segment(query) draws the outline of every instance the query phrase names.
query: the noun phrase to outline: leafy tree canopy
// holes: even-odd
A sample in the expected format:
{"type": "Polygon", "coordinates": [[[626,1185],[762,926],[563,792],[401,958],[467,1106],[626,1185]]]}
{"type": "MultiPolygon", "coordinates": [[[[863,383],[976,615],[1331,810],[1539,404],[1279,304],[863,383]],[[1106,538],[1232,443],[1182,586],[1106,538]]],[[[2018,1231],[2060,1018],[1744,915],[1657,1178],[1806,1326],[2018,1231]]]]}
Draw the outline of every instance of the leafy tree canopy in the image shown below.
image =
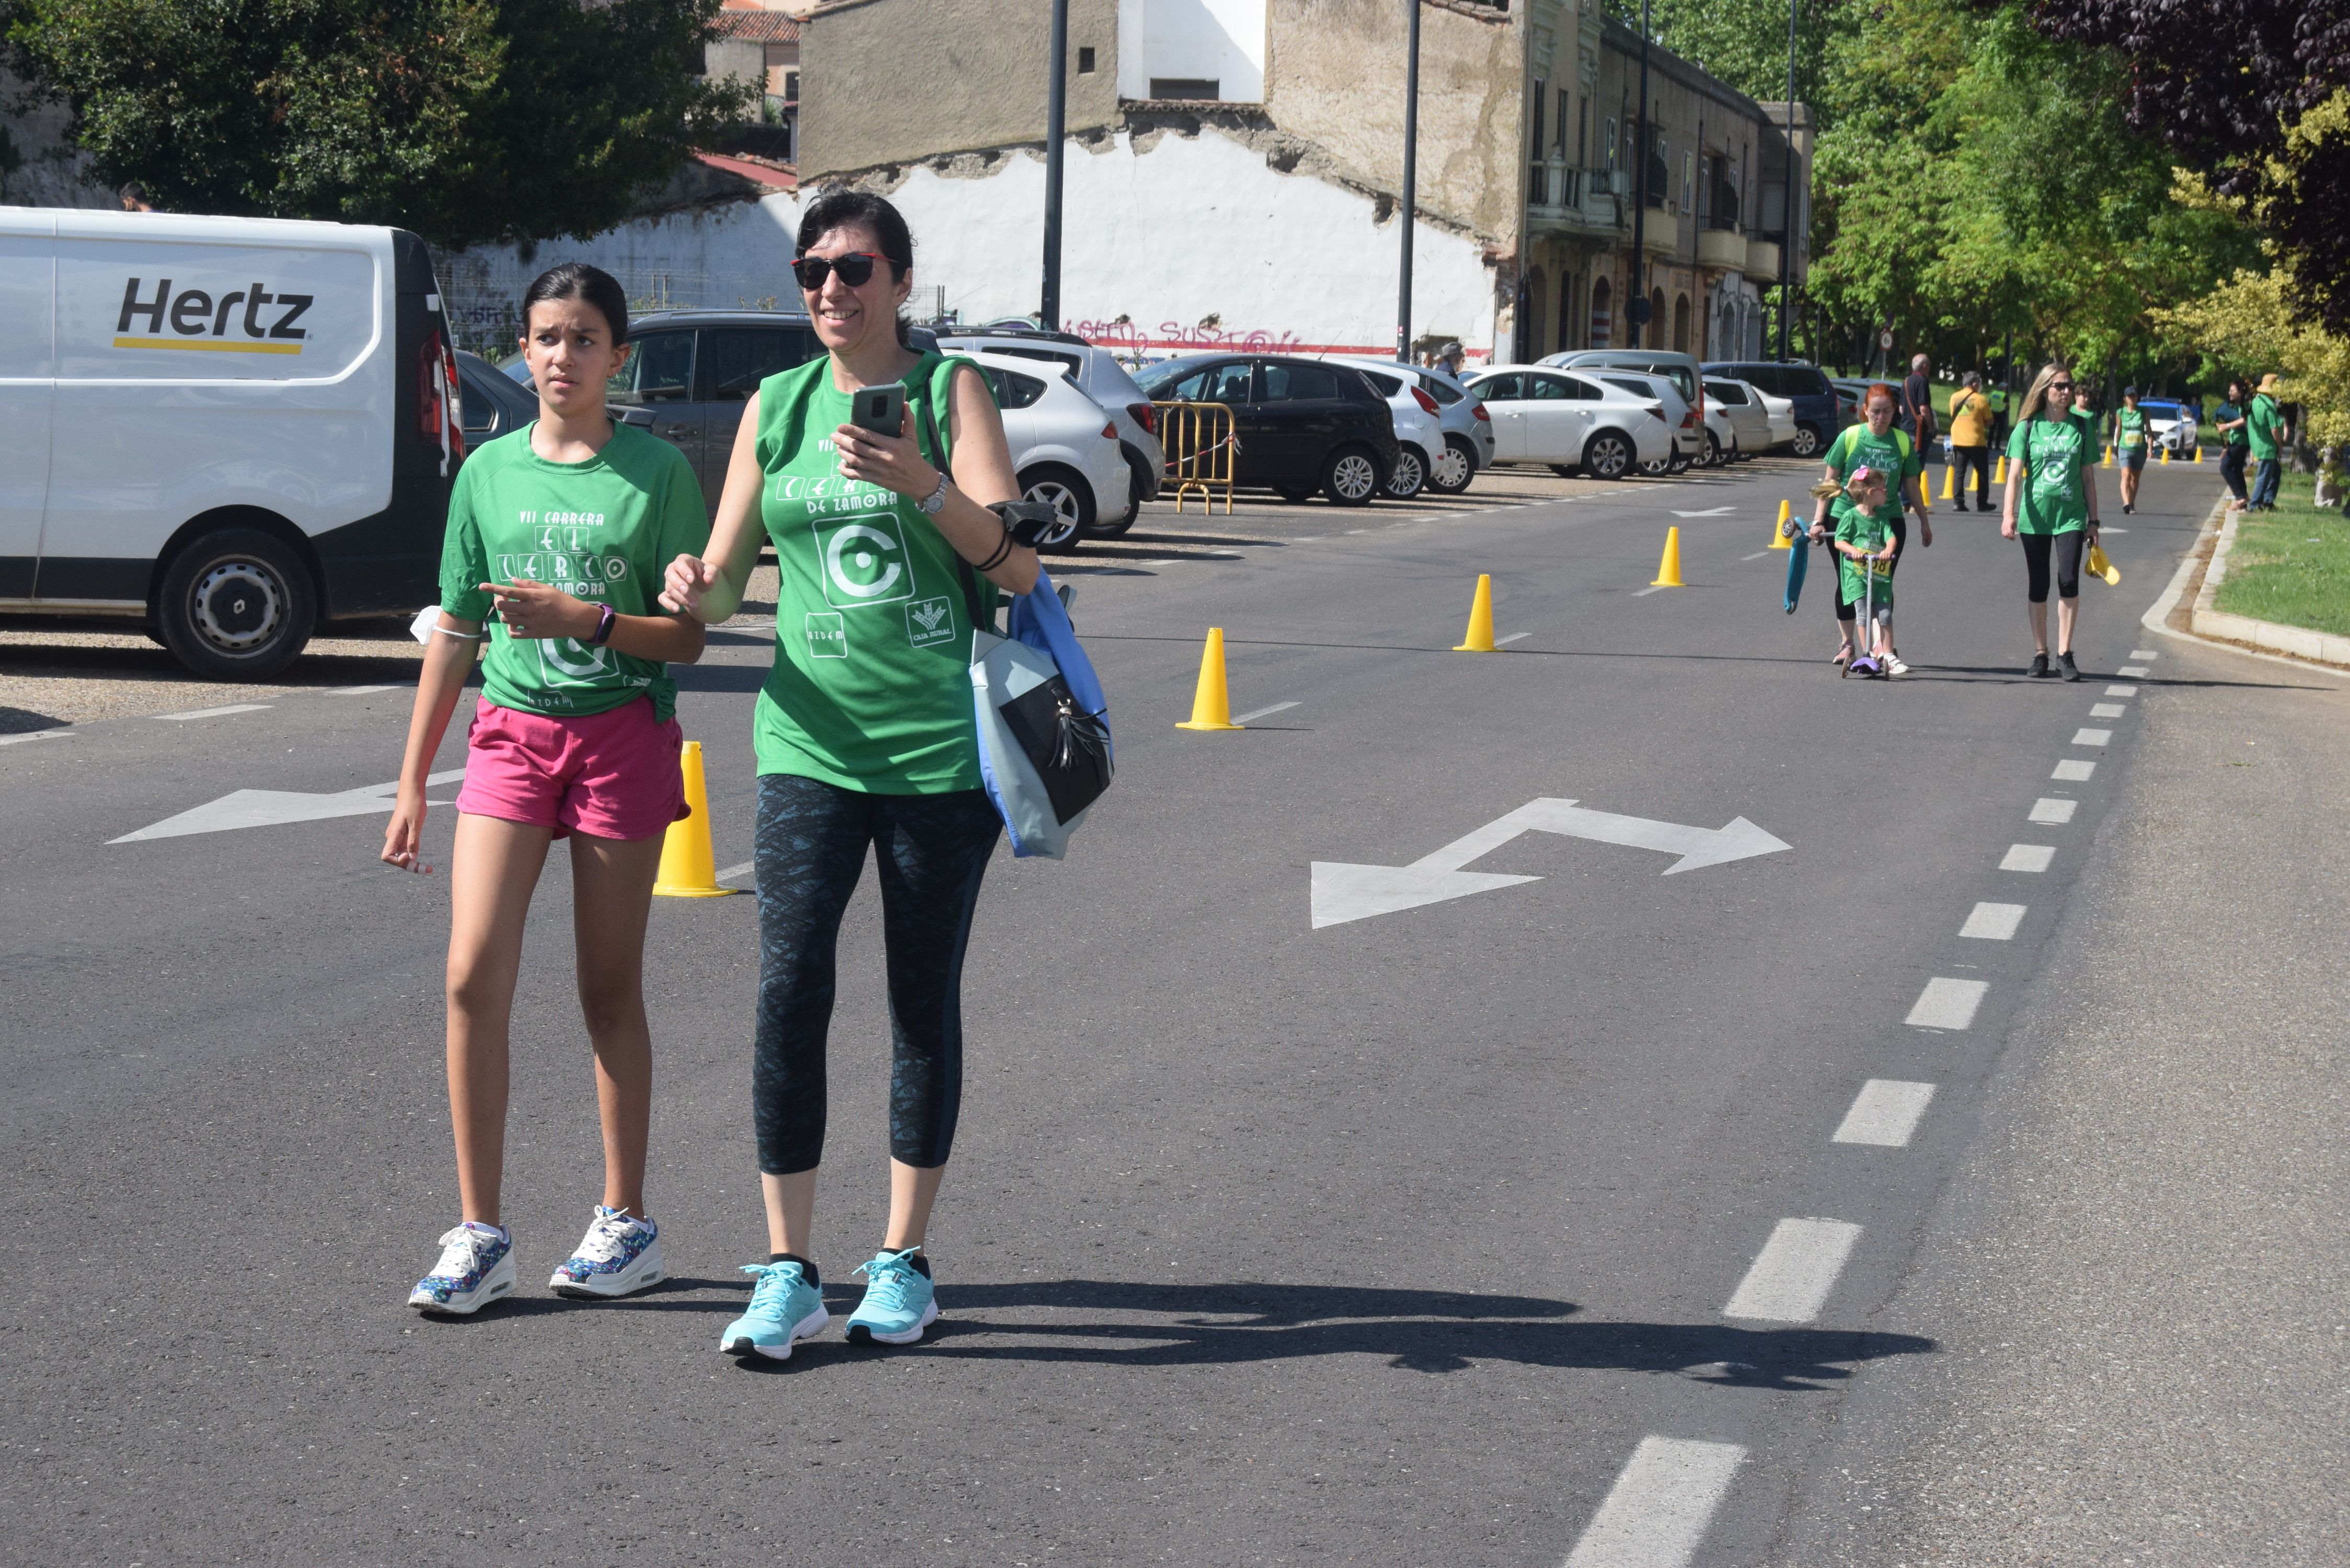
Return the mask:
{"type": "Polygon", "coordinates": [[[683,165],[697,137],[743,115],[750,89],[698,78],[704,33],[718,0],[0,0],[11,48],[23,73],[70,101],[79,140],[108,181],[138,181],[164,209],[398,224],[444,246],[591,234],[611,227],[683,165]]]}

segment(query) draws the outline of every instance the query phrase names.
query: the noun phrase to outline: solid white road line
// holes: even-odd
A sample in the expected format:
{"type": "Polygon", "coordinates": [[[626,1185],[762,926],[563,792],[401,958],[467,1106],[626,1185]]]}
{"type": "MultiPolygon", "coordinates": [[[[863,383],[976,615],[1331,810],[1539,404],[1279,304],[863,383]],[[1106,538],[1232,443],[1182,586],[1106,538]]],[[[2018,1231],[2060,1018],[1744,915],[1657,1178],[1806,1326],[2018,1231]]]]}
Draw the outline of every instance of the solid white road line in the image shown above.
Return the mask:
{"type": "Polygon", "coordinates": [[[2126,678],[2140,679],[2147,677],[2150,672],[2147,667],[2137,665],[2120,667],[2116,673],[2126,678]]]}
{"type": "Polygon", "coordinates": [[[2106,729],[2083,727],[2077,730],[2070,743],[2076,745],[2104,746],[2109,743],[2112,732],[2106,729]]]}
{"type": "Polygon", "coordinates": [[[1310,535],[1306,536],[1301,536],[1292,541],[1293,544],[1302,544],[1318,542],[1324,536],[1316,535],[1310,535]]]}
{"type": "Polygon", "coordinates": [[[1939,977],[1930,979],[1904,1022],[1910,1026],[1943,1030],[1960,1031],[1969,1028],[1989,985],[1984,981],[1939,977]]]}
{"type": "Polygon", "coordinates": [[[1653,585],[1637,591],[1630,597],[1645,597],[1655,592],[1659,591],[1668,585],[1653,585]]]}
{"type": "Polygon", "coordinates": [[[1997,940],[2012,940],[2028,908],[2024,905],[1996,902],[1977,902],[1960,932],[1960,938],[1997,940]]]}
{"type": "Polygon", "coordinates": [[[1347,530],[1347,534],[1350,535],[1366,534],[1371,531],[1369,528],[1357,528],[1347,530]]]}
{"type": "Polygon", "coordinates": [[[339,696],[351,696],[374,694],[399,689],[395,684],[373,684],[326,689],[326,694],[339,696]]]}
{"type": "Polygon", "coordinates": [[[2067,782],[2083,782],[2092,778],[2096,764],[2092,761],[2068,759],[2056,763],[2051,776],[2053,780],[2067,782]]]}
{"type": "Polygon", "coordinates": [[[725,868],[716,873],[714,880],[722,885],[751,874],[754,868],[754,862],[747,862],[725,868]]]}
{"type": "Polygon", "coordinates": [[[2125,716],[2128,711],[2126,705],[2121,703],[2098,703],[2093,705],[2090,713],[2093,718],[2112,720],[2125,716]]]}
{"type": "Polygon", "coordinates": [[[1998,869],[2005,871],[2041,873],[2048,870],[2055,852],[2054,846],[2023,844],[2011,845],[1998,869]]]}
{"type": "Polygon", "coordinates": [[[1565,1568],[1683,1568],[1691,1560],[1748,1450],[1741,1445],[1651,1436],[1642,1438],[1565,1561],[1565,1568]]]}
{"type": "Polygon", "coordinates": [[[1236,716],[1232,722],[1242,724],[1294,708],[1300,704],[1296,700],[1274,704],[1236,716]]]}
{"type": "Polygon", "coordinates": [[[65,738],[76,732],[68,727],[57,728],[0,736],[0,746],[54,738],[65,738]]]}
{"type": "Polygon", "coordinates": [[[197,710],[155,715],[157,720],[173,722],[187,722],[266,709],[273,704],[243,703],[197,710]]]}
{"type": "Polygon", "coordinates": [[[1871,1078],[1864,1085],[1832,1137],[1832,1142],[1893,1147],[1907,1147],[1938,1085],[1929,1083],[1871,1078]]]}
{"type": "Polygon", "coordinates": [[[1518,631],[1496,639],[1496,647],[1503,646],[1524,639],[1534,635],[1529,631],[1518,631]]]}
{"type": "Polygon", "coordinates": [[[1818,1317],[1862,1230],[1859,1225],[1826,1219],[1782,1219],[1723,1310],[1726,1316],[1805,1324],[1818,1317]]]}
{"type": "Polygon", "coordinates": [[[2133,649],[2130,657],[2137,659],[2152,660],[2159,657],[2158,653],[2153,650],[2140,649],[2133,649]]]}
{"type": "Polygon", "coordinates": [[[2042,797],[2036,801],[2029,815],[2028,820],[2035,824],[2047,825],[2062,825],[2071,822],[2079,803],[2073,800],[2051,797],[2042,797]]]}
{"type": "Polygon", "coordinates": [[[1741,558],[1742,562],[1751,562],[1773,552],[1767,548],[1763,550],[1755,552],[1741,558]]]}
{"type": "Polygon", "coordinates": [[[2122,684],[2109,684],[2105,690],[2105,695],[2109,696],[2126,697],[2134,696],[2138,690],[2135,685],[2122,684]]]}

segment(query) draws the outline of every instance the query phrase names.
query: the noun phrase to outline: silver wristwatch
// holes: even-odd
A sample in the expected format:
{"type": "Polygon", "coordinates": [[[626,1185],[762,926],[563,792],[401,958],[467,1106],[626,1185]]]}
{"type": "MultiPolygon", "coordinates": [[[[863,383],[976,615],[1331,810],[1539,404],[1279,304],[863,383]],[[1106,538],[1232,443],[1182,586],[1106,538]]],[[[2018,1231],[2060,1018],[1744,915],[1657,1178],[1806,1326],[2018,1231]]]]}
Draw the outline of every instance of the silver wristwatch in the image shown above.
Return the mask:
{"type": "Polygon", "coordinates": [[[949,477],[942,472],[936,489],[928,496],[920,501],[918,504],[926,514],[934,517],[940,514],[943,507],[949,486],[949,477]]]}

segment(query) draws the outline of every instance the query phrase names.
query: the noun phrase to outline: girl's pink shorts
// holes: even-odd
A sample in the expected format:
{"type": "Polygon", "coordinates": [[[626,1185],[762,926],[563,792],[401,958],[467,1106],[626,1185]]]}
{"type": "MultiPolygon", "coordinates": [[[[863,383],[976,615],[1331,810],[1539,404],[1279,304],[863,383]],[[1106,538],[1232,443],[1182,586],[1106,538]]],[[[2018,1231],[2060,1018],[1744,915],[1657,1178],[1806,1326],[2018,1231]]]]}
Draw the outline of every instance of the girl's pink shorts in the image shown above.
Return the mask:
{"type": "Polygon", "coordinates": [[[601,839],[639,840],[663,835],[671,822],[688,816],[681,773],[681,731],[676,721],[656,722],[650,699],[639,699],[601,713],[560,719],[507,709],[483,699],[471,726],[466,776],[455,804],[460,812],[551,828],[558,839],[574,831],[601,839]]]}

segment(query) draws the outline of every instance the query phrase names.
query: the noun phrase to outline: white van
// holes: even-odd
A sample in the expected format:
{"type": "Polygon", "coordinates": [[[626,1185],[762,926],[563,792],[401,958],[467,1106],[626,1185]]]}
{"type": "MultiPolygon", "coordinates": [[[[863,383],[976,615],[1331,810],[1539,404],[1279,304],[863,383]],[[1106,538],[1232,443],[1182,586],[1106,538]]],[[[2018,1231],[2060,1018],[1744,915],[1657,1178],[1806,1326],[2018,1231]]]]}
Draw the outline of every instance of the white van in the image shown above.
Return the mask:
{"type": "Polygon", "coordinates": [[[194,671],[224,679],[265,679],[291,662],[321,620],[413,610],[433,602],[451,478],[463,455],[452,351],[424,242],[405,231],[307,222],[0,207],[0,612],[134,618],[194,671]]]}

